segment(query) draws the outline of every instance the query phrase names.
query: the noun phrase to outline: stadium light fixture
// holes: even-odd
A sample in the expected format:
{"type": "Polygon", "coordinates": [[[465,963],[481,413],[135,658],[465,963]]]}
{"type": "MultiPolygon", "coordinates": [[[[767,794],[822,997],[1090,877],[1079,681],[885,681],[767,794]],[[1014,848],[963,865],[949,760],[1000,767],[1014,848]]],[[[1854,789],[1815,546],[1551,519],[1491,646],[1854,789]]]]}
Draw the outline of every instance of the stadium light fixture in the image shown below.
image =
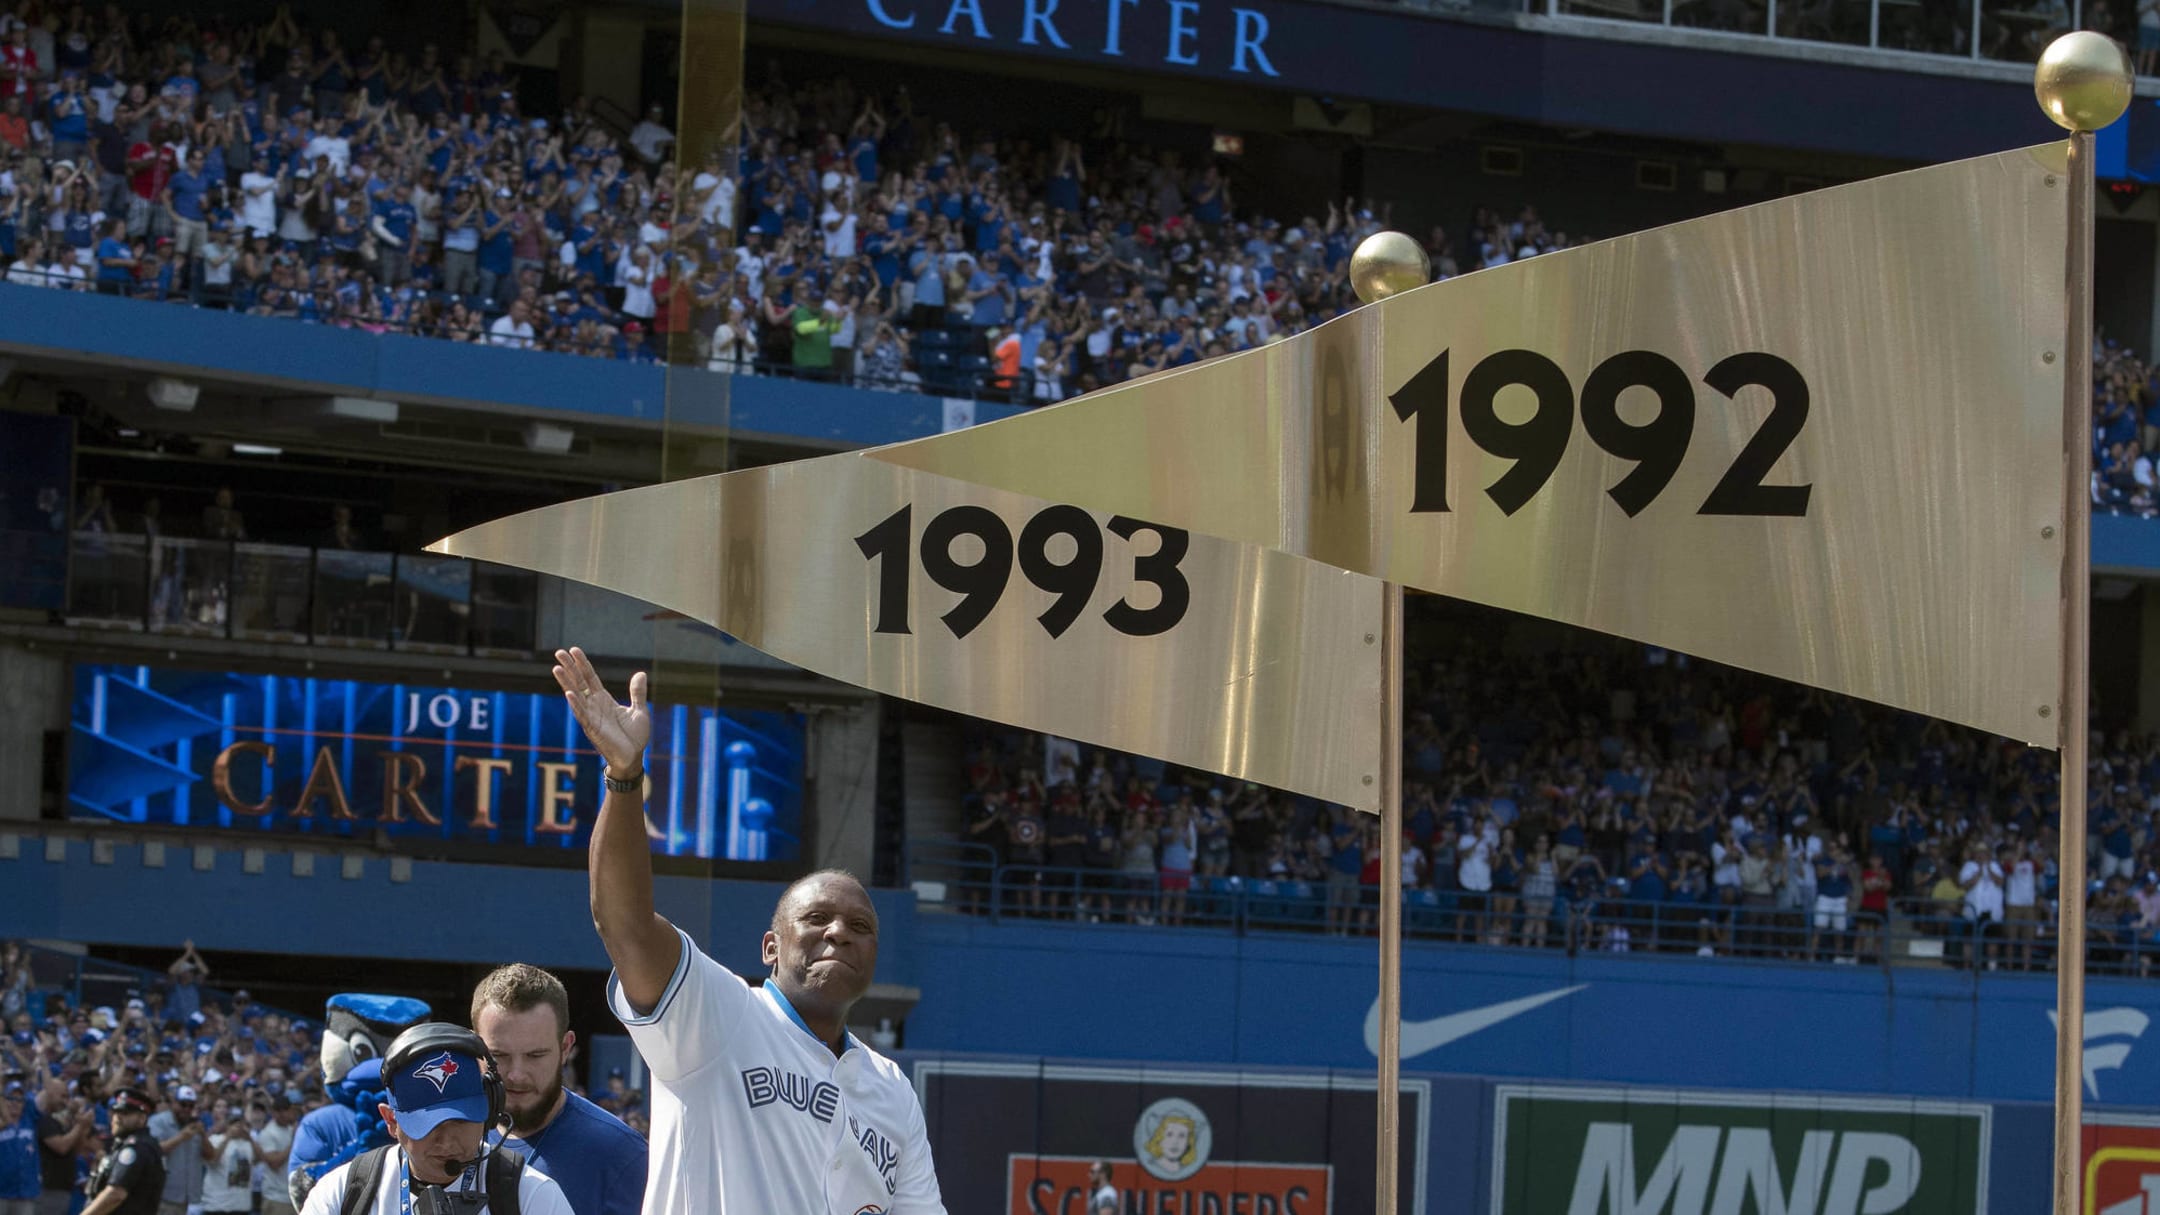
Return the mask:
{"type": "Polygon", "coordinates": [[[151,379],[147,387],[148,398],[156,408],[177,412],[192,412],[196,407],[200,392],[200,386],[194,383],[170,377],[161,377],[151,379]]]}
{"type": "Polygon", "coordinates": [[[575,438],[575,431],[570,428],[542,422],[527,423],[523,433],[526,448],[533,452],[549,455],[564,455],[569,453],[575,438]]]}

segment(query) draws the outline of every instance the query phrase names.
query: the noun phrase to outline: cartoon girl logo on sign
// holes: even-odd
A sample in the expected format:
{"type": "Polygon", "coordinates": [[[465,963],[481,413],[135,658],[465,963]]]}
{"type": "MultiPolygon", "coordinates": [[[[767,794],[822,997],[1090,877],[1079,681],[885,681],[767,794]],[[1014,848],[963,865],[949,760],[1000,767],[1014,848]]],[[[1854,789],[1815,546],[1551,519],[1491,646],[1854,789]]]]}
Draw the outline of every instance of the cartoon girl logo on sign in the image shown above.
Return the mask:
{"type": "Polygon", "coordinates": [[[1205,1114],[1191,1102],[1178,1098],[1165,1098],[1148,1106],[1135,1124],[1133,1141],[1136,1158],[1145,1172],[1162,1181],[1180,1181],[1195,1174],[1207,1163],[1212,1147],[1211,1126],[1205,1114]]]}

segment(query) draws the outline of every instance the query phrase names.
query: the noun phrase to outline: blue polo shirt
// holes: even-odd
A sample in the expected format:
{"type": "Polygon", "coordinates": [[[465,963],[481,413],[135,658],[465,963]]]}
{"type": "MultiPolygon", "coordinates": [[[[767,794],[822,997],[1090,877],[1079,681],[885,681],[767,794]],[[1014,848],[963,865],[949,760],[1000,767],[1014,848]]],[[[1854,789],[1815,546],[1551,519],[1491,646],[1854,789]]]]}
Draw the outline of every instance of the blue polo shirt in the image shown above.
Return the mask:
{"type": "Polygon", "coordinates": [[[506,1137],[502,1147],[522,1155],[559,1185],[575,1215],[639,1215],[645,1187],[648,1149],[646,1141],[617,1117],[576,1093],[565,1092],[565,1104],[551,1123],[528,1138],[506,1137]]]}
{"type": "Polygon", "coordinates": [[[171,191],[173,213],[180,219],[199,222],[204,219],[202,202],[213,182],[208,172],[194,173],[183,170],[170,178],[169,187],[171,191]]]}

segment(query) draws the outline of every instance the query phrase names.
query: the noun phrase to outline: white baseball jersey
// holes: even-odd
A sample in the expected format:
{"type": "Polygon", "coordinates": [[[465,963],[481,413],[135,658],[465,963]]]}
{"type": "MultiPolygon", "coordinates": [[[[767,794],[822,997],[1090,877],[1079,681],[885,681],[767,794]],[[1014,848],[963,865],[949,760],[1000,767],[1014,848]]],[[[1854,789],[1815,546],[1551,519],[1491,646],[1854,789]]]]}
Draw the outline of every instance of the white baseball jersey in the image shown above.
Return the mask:
{"type": "Polygon", "coordinates": [[[645,1215],[944,1215],[919,1101],[899,1066],[851,1036],[838,1057],[810,1031],[773,984],[753,990],[681,933],[681,959],[657,1006],[646,1016],[635,1014],[611,973],[607,997],[654,1076],[645,1215]]]}
{"type": "MultiPolygon", "coordinates": [[[[521,1172],[518,1190],[520,1209],[527,1215],[573,1215],[569,1202],[555,1182],[530,1165],[521,1172]]],[[[361,1215],[403,1215],[404,1184],[399,1151],[394,1150],[384,1158],[373,1201],[360,1206],[361,1215]]],[[[301,1215],[335,1215],[342,1210],[351,1163],[346,1163],[326,1174],[310,1191],[301,1215]]],[[[466,1192],[485,1192],[485,1180],[480,1169],[470,1168],[448,1189],[466,1192]]]]}

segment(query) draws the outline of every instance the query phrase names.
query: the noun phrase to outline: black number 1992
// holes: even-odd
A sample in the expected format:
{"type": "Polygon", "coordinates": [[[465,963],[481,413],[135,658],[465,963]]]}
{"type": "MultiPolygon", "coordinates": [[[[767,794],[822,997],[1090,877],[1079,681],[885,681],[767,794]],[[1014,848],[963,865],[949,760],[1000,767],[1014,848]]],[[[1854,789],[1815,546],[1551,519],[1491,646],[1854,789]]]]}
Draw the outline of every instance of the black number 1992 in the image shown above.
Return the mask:
{"type": "MultiPolygon", "coordinates": [[[[965,637],[985,621],[1005,594],[1016,558],[1023,577],[1055,598],[1037,619],[1051,638],[1062,636],[1086,609],[1102,574],[1106,543],[1092,515],[1078,506],[1058,505],[1039,510],[1023,527],[1017,541],[1001,516],[984,507],[961,504],[938,513],[922,530],[919,547],[921,567],[931,581],[961,597],[940,619],[956,638],[965,637]],[[964,536],[974,537],[983,548],[980,557],[965,563],[954,555],[954,544],[964,536]],[[1050,542],[1055,536],[1069,537],[1074,547],[1070,559],[1052,560],[1050,542]]],[[[1158,588],[1156,604],[1142,609],[1123,598],[1101,614],[1112,629],[1133,637],[1166,633],[1183,619],[1190,605],[1190,588],[1179,566],[1191,543],[1188,532],[1117,515],[1108,521],[1108,531],[1129,543],[1144,531],[1157,537],[1153,551],[1133,554],[1133,579],[1158,588]]],[[[878,563],[875,632],[910,634],[912,508],[909,504],[854,539],[865,559],[878,563]]]]}
{"type": "MultiPolygon", "coordinates": [[[[1502,512],[1513,515],[1537,495],[1557,469],[1575,428],[1578,400],[1567,374],[1549,358],[1529,349],[1505,349],[1481,359],[1464,377],[1457,406],[1464,435],[1486,453],[1515,462],[1485,490],[1502,512]],[[1529,389],[1537,405],[1528,420],[1505,422],[1495,408],[1500,391],[1513,385],[1529,389]]],[[[1692,439],[1696,410],[1695,389],[1687,373],[1671,359],[1647,350],[1630,350],[1604,360],[1586,377],[1579,400],[1582,428],[1594,445],[1637,466],[1606,492],[1632,518],[1658,498],[1677,472],[1692,439]],[[1657,412],[1646,422],[1632,423],[1621,417],[1617,402],[1628,388],[1646,388],[1657,402],[1657,412]]],[[[1732,355],[1710,369],[1703,382],[1731,400],[1747,387],[1767,388],[1773,408],[1696,512],[1705,515],[1805,516],[1812,485],[1764,485],[1772,468],[1805,426],[1811,405],[1807,381],[1789,361],[1771,354],[1751,351],[1732,355]]],[[[1415,424],[1413,513],[1449,512],[1447,474],[1450,389],[1448,351],[1442,351],[1389,398],[1400,419],[1415,424]]]]}

